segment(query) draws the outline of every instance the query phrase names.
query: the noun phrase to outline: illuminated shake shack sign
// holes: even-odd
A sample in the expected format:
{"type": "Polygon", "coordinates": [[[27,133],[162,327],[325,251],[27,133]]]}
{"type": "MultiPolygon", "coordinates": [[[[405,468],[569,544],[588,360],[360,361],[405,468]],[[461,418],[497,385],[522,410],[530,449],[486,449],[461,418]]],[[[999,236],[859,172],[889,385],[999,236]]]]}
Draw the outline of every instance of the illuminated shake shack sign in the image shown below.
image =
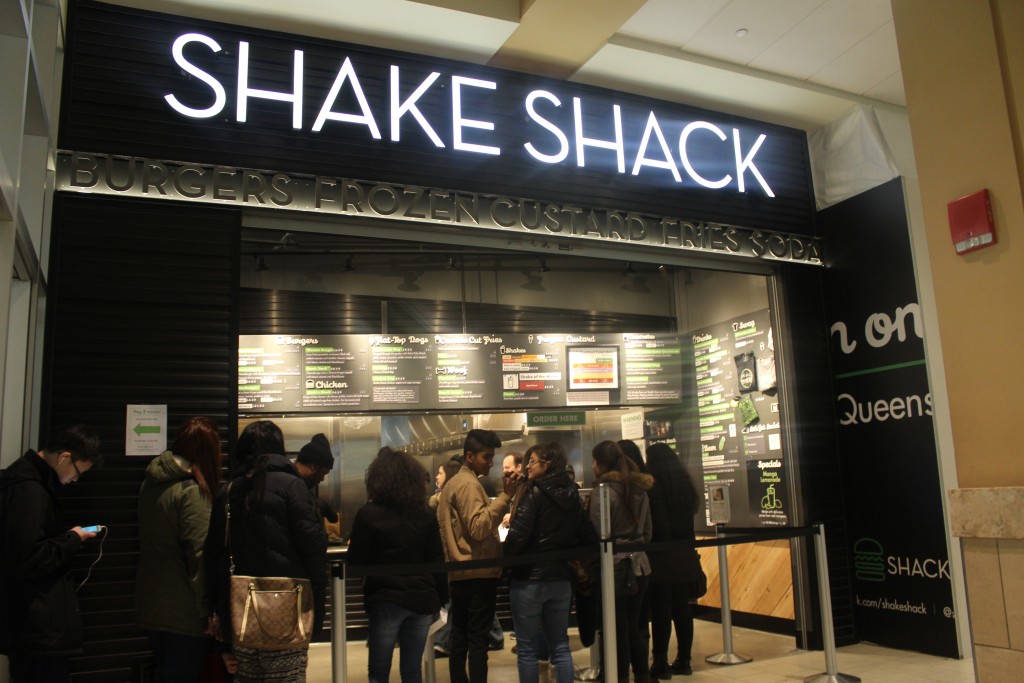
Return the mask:
{"type": "Polygon", "coordinates": [[[290,113],[292,130],[304,130],[311,115],[310,133],[319,134],[343,127],[374,141],[400,143],[403,133],[424,136],[436,148],[458,153],[498,157],[510,153],[508,139],[539,165],[572,164],[581,169],[602,164],[619,174],[651,175],[679,185],[688,182],[710,190],[744,193],[751,190],[773,198],[775,193],[757,165],[757,155],[768,134],[715,124],[707,120],[660,119],[652,108],[635,120],[624,121],[622,105],[563,95],[544,88],[529,90],[515,106],[516,129],[507,136],[495,134],[501,122],[488,116],[491,95],[502,90],[501,81],[435,70],[408,83],[403,82],[401,65],[389,64],[384,82],[376,74],[371,83],[381,91],[368,98],[368,87],[351,57],[340,52],[328,92],[315,95],[306,91],[306,52],[296,48],[288,62],[261,66],[292,74],[286,91],[255,86],[252,53],[260,48],[243,39],[228,50],[213,36],[192,31],[178,36],[170,46],[175,64],[205,87],[205,92],[182,95],[171,88],[163,100],[179,115],[193,119],[227,118],[241,125],[250,120],[250,102],[257,100],[280,102],[290,113]],[[228,83],[198,64],[198,56],[215,56],[234,67],[235,77],[228,83]],[[604,134],[589,130],[586,118],[605,118],[604,134]],[[436,115],[420,105],[434,94],[442,107],[432,107],[436,115]],[[232,90],[234,106],[228,111],[228,90],[232,90]],[[571,112],[571,117],[557,115],[563,107],[571,112]]]}
{"type": "Polygon", "coordinates": [[[217,167],[270,170],[294,177],[356,178],[373,183],[443,189],[472,194],[530,198],[544,203],[655,215],[813,238],[815,214],[806,134],[799,130],[635,94],[451,60],[113,6],[89,0],[77,0],[69,25],[59,148],[95,154],[217,167]]]}

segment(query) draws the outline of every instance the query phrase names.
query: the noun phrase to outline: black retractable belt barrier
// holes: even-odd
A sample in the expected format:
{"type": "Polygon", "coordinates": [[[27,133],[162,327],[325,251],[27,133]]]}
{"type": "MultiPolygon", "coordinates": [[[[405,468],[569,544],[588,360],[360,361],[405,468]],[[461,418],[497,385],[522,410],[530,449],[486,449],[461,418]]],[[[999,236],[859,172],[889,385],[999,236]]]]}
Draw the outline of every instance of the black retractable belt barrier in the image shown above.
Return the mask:
{"type": "MultiPolygon", "coordinates": [[[[705,658],[709,663],[724,664],[744,663],[752,660],[732,652],[731,620],[728,599],[727,545],[814,536],[822,617],[822,626],[827,672],[806,678],[804,683],[861,683],[858,677],[837,672],[835,644],[823,524],[810,527],[732,528],[716,525],[716,538],[692,541],[669,541],[653,543],[619,542],[609,538],[608,528],[603,522],[599,545],[501,558],[458,562],[387,565],[350,565],[344,561],[344,551],[329,553],[332,570],[332,683],[346,683],[345,579],[367,576],[398,575],[418,573],[435,573],[496,567],[505,567],[561,560],[574,560],[601,555],[601,591],[609,593],[601,603],[606,604],[602,633],[604,639],[604,671],[615,671],[617,666],[615,642],[613,567],[613,554],[627,552],[659,552],[700,547],[718,547],[724,652],[705,658]]],[[[429,656],[427,678],[428,683],[433,680],[433,658],[429,656]]]]}

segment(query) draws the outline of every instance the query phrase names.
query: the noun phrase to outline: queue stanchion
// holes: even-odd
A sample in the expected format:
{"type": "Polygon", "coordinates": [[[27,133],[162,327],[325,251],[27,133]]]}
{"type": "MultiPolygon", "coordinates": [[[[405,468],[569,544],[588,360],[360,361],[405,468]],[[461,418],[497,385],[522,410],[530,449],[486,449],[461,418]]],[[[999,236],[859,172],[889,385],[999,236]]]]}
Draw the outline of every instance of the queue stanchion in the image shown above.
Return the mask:
{"type": "Polygon", "coordinates": [[[601,635],[604,653],[603,671],[605,680],[614,680],[610,677],[617,676],[617,644],[615,620],[614,565],[614,544],[611,535],[610,506],[610,489],[608,483],[598,485],[597,492],[600,509],[600,539],[601,543],[600,564],[600,583],[602,611],[602,624],[601,635]]]}
{"type": "MultiPolygon", "coordinates": [[[[723,651],[705,658],[708,663],[724,665],[731,665],[747,663],[751,661],[752,657],[736,654],[733,650],[732,627],[727,552],[727,545],[718,545],[719,578],[721,609],[721,616],[723,647],[723,651]]],[[[716,531],[716,537],[720,539],[725,537],[722,525],[718,525],[716,531]]]]}
{"type": "Polygon", "coordinates": [[[827,560],[824,525],[818,523],[815,527],[815,555],[817,567],[823,641],[826,664],[826,672],[821,674],[813,675],[804,679],[805,683],[860,683],[861,679],[852,675],[839,673],[837,669],[835,636],[833,623],[827,560]]]}
{"type": "Polygon", "coordinates": [[[436,683],[436,661],[434,647],[435,637],[433,632],[429,632],[427,637],[422,660],[423,672],[423,683],[436,683]]]}
{"type": "Polygon", "coordinates": [[[331,593],[332,607],[331,657],[332,661],[332,683],[347,683],[347,647],[346,624],[346,594],[345,585],[346,563],[342,561],[337,563],[331,573],[332,579],[331,593]]]}

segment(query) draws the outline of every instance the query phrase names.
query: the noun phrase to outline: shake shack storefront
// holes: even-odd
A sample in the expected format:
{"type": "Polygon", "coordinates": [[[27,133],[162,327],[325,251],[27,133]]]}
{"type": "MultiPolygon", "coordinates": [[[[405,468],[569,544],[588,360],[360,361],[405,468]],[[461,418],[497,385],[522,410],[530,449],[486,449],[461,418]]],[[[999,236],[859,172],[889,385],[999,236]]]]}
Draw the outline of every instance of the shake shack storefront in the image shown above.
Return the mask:
{"type": "MultiPolygon", "coordinates": [[[[817,234],[804,132],[668,102],[480,66],[82,1],[71,8],[54,203],[43,411],[47,425],[86,421],[100,429],[107,447],[106,468],[69,494],[71,512],[109,525],[108,553],[81,594],[90,652],[75,663],[81,680],[131,680],[132,663],[145,657],[148,644],[132,624],[136,539],[135,497],[149,453],[134,453],[126,434],[126,406],[165,405],[170,438],[183,418],[208,414],[220,423],[229,449],[241,427],[253,419],[274,418],[295,450],[317,431],[329,435],[338,464],[318,493],[341,513],[343,536],[364,497],[362,473],[380,445],[404,447],[435,471],[474,426],[498,430],[509,451],[552,439],[563,442],[585,487],[591,484],[589,448],[605,438],[671,443],[696,481],[730,488],[731,524],[744,527],[825,523],[836,540],[844,534],[821,278],[822,246],[817,234]]],[[[774,604],[732,586],[734,610],[813,643],[819,639],[812,580],[791,584],[774,604]]],[[[807,577],[807,554],[776,543],[752,549],[754,564],[777,563],[807,577]]],[[[830,557],[834,604],[850,604],[847,553],[841,539],[830,557]]],[[[855,638],[848,609],[836,619],[840,642],[855,638]]]]}

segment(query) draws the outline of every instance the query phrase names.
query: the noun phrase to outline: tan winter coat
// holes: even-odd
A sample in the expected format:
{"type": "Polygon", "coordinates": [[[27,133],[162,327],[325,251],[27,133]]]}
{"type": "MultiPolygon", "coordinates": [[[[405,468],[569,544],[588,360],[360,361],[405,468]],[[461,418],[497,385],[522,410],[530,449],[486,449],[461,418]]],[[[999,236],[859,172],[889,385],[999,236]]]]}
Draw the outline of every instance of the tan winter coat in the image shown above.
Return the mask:
{"type": "MultiPolygon", "coordinates": [[[[474,473],[469,467],[463,465],[459,472],[447,482],[440,491],[437,513],[446,562],[454,562],[498,558],[503,555],[497,529],[509,508],[511,499],[504,491],[491,501],[474,473]]],[[[494,567],[449,572],[449,581],[456,581],[484,578],[500,578],[502,567],[494,567]]]]}

